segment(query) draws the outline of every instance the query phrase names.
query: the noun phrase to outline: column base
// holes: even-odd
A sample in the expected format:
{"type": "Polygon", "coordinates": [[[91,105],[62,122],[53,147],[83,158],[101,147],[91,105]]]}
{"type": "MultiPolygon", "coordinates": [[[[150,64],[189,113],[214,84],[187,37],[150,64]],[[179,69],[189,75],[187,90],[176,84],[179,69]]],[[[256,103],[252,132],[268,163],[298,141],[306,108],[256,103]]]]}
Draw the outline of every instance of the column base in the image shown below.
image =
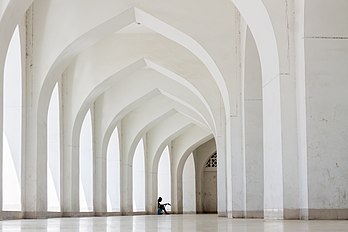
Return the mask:
{"type": "Polygon", "coordinates": [[[30,211],[26,211],[24,212],[23,213],[23,218],[26,219],[46,219],[47,217],[47,212],[45,211],[36,211],[34,212],[30,211]]]}
{"type": "Polygon", "coordinates": [[[3,211],[0,213],[1,217],[0,215],[0,220],[22,219],[24,215],[24,213],[23,212],[15,211],[3,211]]]}
{"type": "Polygon", "coordinates": [[[218,212],[218,217],[227,217],[228,216],[226,212],[218,212]]]}
{"type": "Polygon", "coordinates": [[[289,220],[308,220],[308,209],[284,209],[284,219],[289,220]]]}
{"type": "Polygon", "coordinates": [[[284,218],[284,213],[283,209],[264,209],[264,219],[273,219],[280,220],[284,218]]]}
{"type": "Polygon", "coordinates": [[[235,211],[229,211],[228,213],[228,217],[231,218],[245,218],[245,212],[243,211],[233,210],[235,211]]]}

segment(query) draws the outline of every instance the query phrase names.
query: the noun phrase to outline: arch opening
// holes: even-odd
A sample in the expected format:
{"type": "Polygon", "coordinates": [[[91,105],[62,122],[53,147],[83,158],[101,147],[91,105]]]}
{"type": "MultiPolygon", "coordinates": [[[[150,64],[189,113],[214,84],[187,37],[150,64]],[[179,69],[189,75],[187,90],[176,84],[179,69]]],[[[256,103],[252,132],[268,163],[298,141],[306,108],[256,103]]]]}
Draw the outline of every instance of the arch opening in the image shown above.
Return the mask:
{"type": "Polygon", "coordinates": [[[83,122],[80,135],[80,146],[79,165],[80,169],[79,174],[79,190],[80,212],[93,212],[93,150],[92,127],[92,119],[91,110],[88,110],[83,122]]]}
{"type": "Polygon", "coordinates": [[[196,213],[196,186],[195,169],[194,158],[192,152],[187,159],[184,166],[183,175],[183,213],[196,213]]]}
{"type": "Polygon", "coordinates": [[[120,212],[120,157],[118,129],[116,126],[109,140],[107,151],[107,212],[120,212]]]}
{"type": "Polygon", "coordinates": [[[136,147],[133,159],[133,166],[132,164],[133,170],[133,211],[136,212],[144,212],[145,210],[145,171],[144,150],[144,144],[143,139],[141,139],[136,147]]]}
{"type": "Polygon", "coordinates": [[[47,136],[48,136],[47,141],[47,152],[48,150],[47,159],[47,211],[59,212],[61,211],[60,202],[60,162],[61,164],[60,156],[60,122],[59,97],[59,93],[58,82],[53,91],[50,102],[48,113],[47,136]]]}
{"type": "MultiPolygon", "coordinates": [[[[166,146],[161,155],[158,166],[158,174],[157,172],[158,178],[158,197],[161,196],[163,200],[162,204],[163,203],[166,203],[171,201],[171,183],[170,162],[170,157],[169,150],[168,146],[166,146]]],[[[167,211],[171,211],[171,206],[167,205],[166,208],[167,211]]]]}
{"type": "Polygon", "coordinates": [[[8,211],[21,211],[22,206],[21,203],[21,190],[22,142],[22,71],[21,44],[19,30],[19,26],[17,25],[9,45],[6,57],[4,72],[3,109],[3,152],[2,175],[3,206],[1,210],[8,211]]]}

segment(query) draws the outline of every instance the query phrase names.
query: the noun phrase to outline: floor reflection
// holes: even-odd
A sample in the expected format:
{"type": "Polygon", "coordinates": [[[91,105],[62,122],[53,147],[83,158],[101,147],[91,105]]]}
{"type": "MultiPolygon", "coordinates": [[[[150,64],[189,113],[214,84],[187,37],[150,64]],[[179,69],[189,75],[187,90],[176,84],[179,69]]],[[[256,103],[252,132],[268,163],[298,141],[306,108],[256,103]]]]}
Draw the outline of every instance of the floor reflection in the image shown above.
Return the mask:
{"type": "Polygon", "coordinates": [[[348,221],[299,221],[249,219],[231,219],[220,217],[216,215],[163,215],[159,216],[155,215],[147,216],[128,216],[106,217],[65,218],[60,218],[33,220],[16,220],[0,221],[0,231],[23,231],[27,232],[38,231],[79,231],[83,232],[94,231],[109,232],[113,231],[132,232],[144,231],[153,232],[157,232],[172,231],[177,232],[186,231],[195,232],[200,231],[205,232],[225,232],[230,231],[247,232],[269,232],[273,231],[280,232],[294,232],[301,231],[305,232],[324,231],[347,231],[348,225],[348,221]]]}

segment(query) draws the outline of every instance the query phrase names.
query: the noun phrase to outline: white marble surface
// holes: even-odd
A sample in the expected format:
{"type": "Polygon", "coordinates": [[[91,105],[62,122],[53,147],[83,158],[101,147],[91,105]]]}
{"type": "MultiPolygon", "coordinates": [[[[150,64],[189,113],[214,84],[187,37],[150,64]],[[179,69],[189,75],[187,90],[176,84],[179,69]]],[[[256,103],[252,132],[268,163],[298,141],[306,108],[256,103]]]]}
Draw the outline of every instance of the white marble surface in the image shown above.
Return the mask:
{"type": "Polygon", "coordinates": [[[291,232],[328,231],[332,232],[347,231],[348,225],[348,221],[332,221],[328,220],[318,221],[299,221],[293,220],[289,221],[279,220],[240,219],[231,219],[215,216],[217,215],[163,215],[159,216],[129,216],[107,217],[73,218],[58,218],[38,220],[12,220],[0,222],[0,231],[23,231],[27,232],[32,231],[109,231],[135,232],[140,231],[158,232],[167,231],[186,231],[193,232],[198,231],[215,232],[235,231],[242,232],[246,231],[255,232],[268,232],[272,231],[281,232],[291,232]]]}

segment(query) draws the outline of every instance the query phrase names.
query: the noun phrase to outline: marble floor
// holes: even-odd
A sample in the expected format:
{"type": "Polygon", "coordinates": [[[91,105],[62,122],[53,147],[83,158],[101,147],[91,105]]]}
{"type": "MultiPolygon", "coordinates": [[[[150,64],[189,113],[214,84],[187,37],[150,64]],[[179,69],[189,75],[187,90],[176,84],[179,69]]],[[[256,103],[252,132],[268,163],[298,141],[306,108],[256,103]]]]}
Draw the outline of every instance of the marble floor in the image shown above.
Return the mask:
{"type": "Polygon", "coordinates": [[[0,231],[26,231],[24,232],[38,231],[108,231],[137,232],[138,231],[161,232],[166,231],[184,231],[193,232],[197,231],[210,232],[240,232],[238,231],[263,232],[273,231],[280,232],[304,232],[311,231],[316,232],[327,231],[331,232],[348,231],[348,221],[331,221],[327,220],[319,221],[294,221],[272,220],[244,219],[230,219],[219,217],[215,215],[163,215],[159,216],[129,216],[107,217],[64,218],[57,218],[37,220],[18,220],[0,221],[0,231]]]}

